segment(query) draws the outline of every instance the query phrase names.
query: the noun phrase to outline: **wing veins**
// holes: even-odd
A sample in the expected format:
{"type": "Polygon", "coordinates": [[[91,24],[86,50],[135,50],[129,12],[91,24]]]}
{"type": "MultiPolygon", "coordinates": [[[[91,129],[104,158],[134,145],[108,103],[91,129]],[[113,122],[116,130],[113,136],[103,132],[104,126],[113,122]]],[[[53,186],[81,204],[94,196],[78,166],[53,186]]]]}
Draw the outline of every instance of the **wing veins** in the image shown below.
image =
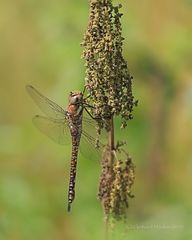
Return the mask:
{"type": "Polygon", "coordinates": [[[43,95],[36,89],[32,86],[31,85],[27,85],[26,87],[27,91],[31,97],[37,105],[41,110],[43,112],[48,116],[52,118],[63,118],[65,117],[67,112],[57,104],[49,99],[43,95]]]}

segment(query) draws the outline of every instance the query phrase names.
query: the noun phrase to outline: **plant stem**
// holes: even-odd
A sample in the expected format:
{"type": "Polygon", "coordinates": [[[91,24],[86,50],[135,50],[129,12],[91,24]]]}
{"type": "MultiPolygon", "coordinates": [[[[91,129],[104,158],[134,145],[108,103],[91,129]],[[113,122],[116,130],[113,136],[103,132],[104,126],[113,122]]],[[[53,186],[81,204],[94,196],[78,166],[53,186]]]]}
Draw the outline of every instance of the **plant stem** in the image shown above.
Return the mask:
{"type": "Polygon", "coordinates": [[[114,127],[114,124],[113,117],[111,117],[110,122],[110,129],[108,133],[108,143],[110,154],[110,161],[109,165],[112,169],[113,168],[114,158],[113,151],[115,148],[114,144],[115,145],[114,127]]]}
{"type": "Polygon", "coordinates": [[[114,146],[114,140],[115,142],[114,135],[114,127],[113,116],[110,120],[110,129],[108,133],[108,143],[111,153],[113,151],[115,147],[114,146]]]}
{"type": "Polygon", "coordinates": [[[109,167],[111,170],[112,172],[114,161],[114,157],[113,150],[115,149],[114,145],[115,145],[114,141],[115,143],[114,128],[114,124],[113,117],[111,117],[110,122],[110,129],[108,133],[108,144],[110,156],[109,161],[109,167]]]}

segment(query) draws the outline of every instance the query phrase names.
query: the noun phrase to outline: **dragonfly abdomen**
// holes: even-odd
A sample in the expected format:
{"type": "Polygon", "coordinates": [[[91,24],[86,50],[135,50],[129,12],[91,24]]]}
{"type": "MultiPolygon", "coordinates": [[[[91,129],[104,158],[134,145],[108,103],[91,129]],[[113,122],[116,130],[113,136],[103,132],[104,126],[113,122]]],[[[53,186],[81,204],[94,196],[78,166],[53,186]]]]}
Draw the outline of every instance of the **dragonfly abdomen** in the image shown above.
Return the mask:
{"type": "Polygon", "coordinates": [[[70,211],[71,207],[71,203],[74,201],[75,197],[75,187],[76,173],[77,163],[78,151],[80,139],[81,132],[80,134],[80,128],[75,128],[71,131],[72,139],[72,153],[71,158],[70,175],[69,185],[68,198],[68,211],[70,211]]]}

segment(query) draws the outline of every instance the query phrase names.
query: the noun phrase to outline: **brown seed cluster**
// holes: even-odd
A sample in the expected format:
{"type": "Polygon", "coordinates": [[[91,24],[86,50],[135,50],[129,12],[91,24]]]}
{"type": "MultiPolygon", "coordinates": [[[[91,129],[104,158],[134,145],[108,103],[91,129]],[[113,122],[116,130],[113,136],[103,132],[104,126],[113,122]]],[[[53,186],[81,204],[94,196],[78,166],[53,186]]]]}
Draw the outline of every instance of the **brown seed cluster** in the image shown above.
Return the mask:
{"type": "Polygon", "coordinates": [[[84,46],[83,58],[85,59],[86,73],[86,85],[91,97],[88,100],[90,104],[94,107],[93,114],[99,119],[103,119],[103,124],[100,123],[100,127],[108,127],[108,123],[107,119],[112,117],[114,115],[120,115],[122,119],[122,127],[127,126],[127,120],[132,119],[132,113],[133,107],[138,103],[134,99],[132,92],[132,77],[129,73],[127,64],[122,55],[122,47],[124,38],[122,36],[122,29],[120,19],[123,14],[118,10],[122,7],[120,6],[113,6],[111,0],[90,0],[90,13],[89,22],[82,45],[84,46]]]}
{"type": "Polygon", "coordinates": [[[123,42],[121,22],[122,13],[120,13],[121,5],[115,6],[112,5],[112,0],[90,0],[90,14],[89,21],[82,45],[84,46],[83,57],[85,59],[86,75],[86,86],[90,96],[87,100],[87,104],[91,106],[92,113],[98,120],[97,134],[103,127],[107,129],[109,136],[108,144],[102,157],[102,170],[100,180],[98,196],[103,206],[106,218],[120,219],[126,216],[129,198],[132,197],[131,190],[134,180],[134,166],[131,159],[123,149],[123,144],[118,143],[115,147],[114,136],[113,116],[121,116],[121,126],[124,128],[127,124],[127,120],[132,119],[132,112],[137,103],[134,99],[132,92],[132,77],[129,73],[127,64],[122,54],[122,48],[123,42]]]}
{"type": "MultiPolygon", "coordinates": [[[[111,217],[117,220],[124,218],[125,220],[127,211],[129,198],[134,196],[131,193],[131,188],[134,182],[135,177],[134,170],[134,166],[130,157],[126,154],[125,160],[121,160],[112,155],[113,163],[111,165],[111,152],[107,146],[103,154],[102,163],[102,171],[100,179],[99,192],[98,196],[103,206],[106,218],[107,220],[111,217]]],[[[119,149],[117,152],[121,150],[119,149]]]]}

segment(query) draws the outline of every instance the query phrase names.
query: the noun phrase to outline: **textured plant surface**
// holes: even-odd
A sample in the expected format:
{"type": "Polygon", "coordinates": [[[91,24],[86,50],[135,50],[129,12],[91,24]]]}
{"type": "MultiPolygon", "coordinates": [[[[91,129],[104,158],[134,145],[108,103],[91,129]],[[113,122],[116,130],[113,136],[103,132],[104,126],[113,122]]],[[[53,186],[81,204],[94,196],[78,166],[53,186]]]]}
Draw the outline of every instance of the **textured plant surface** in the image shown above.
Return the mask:
{"type": "Polygon", "coordinates": [[[83,56],[85,60],[86,72],[86,83],[87,89],[90,95],[87,102],[92,106],[91,110],[96,119],[101,119],[98,121],[98,132],[100,132],[101,128],[105,128],[108,132],[108,144],[105,149],[102,158],[102,170],[100,180],[98,196],[102,203],[106,218],[112,217],[116,219],[120,219],[126,216],[128,205],[128,199],[132,196],[131,191],[131,187],[134,181],[134,167],[131,159],[123,148],[123,144],[115,143],[113,119],[114,116],[121,116],[122,128],[127,127],[127,120],[132,119],[132,114],[133,108],[138,103],[134,99],[132,92],[132,77],[129,73],[127,64],[122,55],[122,49],[123,41],[121,24],[120,20],[123,14],[120,11],[121,5],[115,6],[114,7],[111,0],[90,0],[90,12],[89,23],[85,34],[83,43],[84,49],[83,56]]]}
{"type": "Polygon", "coordinates": [[[98,117],[104,120],[104,126],[108,127],[107,119],[112,117],[114,115],[120,115],[122,119],[122,127],[126,126],[128,120],[132,118],[132,111],[137,102],[134,99],[132,92],[132,77],[129,73],[127,64],[122,55],[122,46],[123,38],[121,34],[122,29],[120,19],[122,15],[119,11],[121,5],[114,7],[112,4],[111,0],[90,0],[90,15],[88,27],[84,39],[83,45],[85,49],[83,53],[83,56],[86,62],[86,83],[91,96],[89,100],[94,107],[94,114],[98,117]]]}
{"type": "MultiPolygon", "coordinates": [[[[109,148],[110,147],[106,147],[102,160],[102,171],[100,179],[99,192],[99,199],[101,200],[105,214],[107,220],[110,216],[116,219],[126,218],[126,214],[128,206],[128,201],[129,197],[134,197],[131,193],[131,188],[135,178],[134,173],[134,166],[131,158],[127,155],[121,160],[115,157],[111,157],[111,152],[109,148]],[[115,160],[111,164],[111,159],[115,160]]],[[[117,150],[113,152],[116,154],[117,150]]]]}

